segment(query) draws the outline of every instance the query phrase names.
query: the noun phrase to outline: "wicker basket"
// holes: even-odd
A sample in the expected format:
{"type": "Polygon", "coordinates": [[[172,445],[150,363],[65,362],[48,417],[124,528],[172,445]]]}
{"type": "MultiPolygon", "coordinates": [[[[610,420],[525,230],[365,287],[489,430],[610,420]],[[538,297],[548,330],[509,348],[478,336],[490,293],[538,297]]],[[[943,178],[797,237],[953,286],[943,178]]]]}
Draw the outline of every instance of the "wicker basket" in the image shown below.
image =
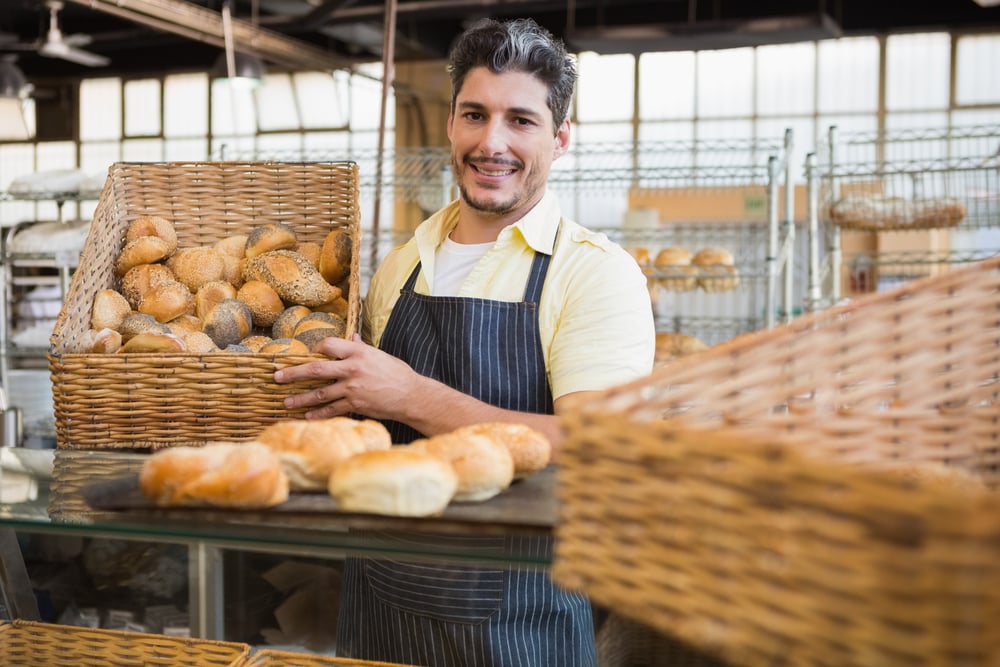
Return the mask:
{"type": "Polygon", "coordinates": [[[360,307],[360,221],[358,205],[358,168],[354,163],[207,162],[203,163],[118,163],[110,168],[81,257],[51,338],[49,365],[52,377],[57,444],[58,448],[152,448],[217,440],[237,440],[251,438],[264,424],[297,416],[282,405],[285,396],[305,390],[316,384],[278,385],[272,380],[275,370],[316,357],[233,353],[195,354],[94,354],[81,350],[83,334],[89,329],[93,298],[99,290],[116,286],[114,264],[123,245],[126,227],[140,215],[155,214],[174,221],[181,247],[205,245],[260,224],[279,222],[292,226],[301,242],[322,242],[332,229],[347,229],[352,233],[353,253],[349,284],[346,338],[357,330],[360,307]]]}
{"type": "Polygon", "coordinates": [[[585,592],[597,602],[740,665],[1000,665],[1000,557],[1000,496],[997,492],[1000,437],[1000,259],[994,258],[804,317],[777,328],[747,335],[667,365],[644,379],[597,394],[564,417],[567,436],[557,472],[560,507],[553,575],[561,585],[585,592]]]}
{"type": "Polygon", "coordinates": [[[260,649],[248,658],[245,667],[396,667],[406,667],[408,666],[395,663],[376,662],[309,654],[273,649],[260,649]]]}
{"type": "Polygon", "coordinates": [[[113,665],[118,667],[156,665],[175,667],[201,667],[242,665],[251,647],[241,643],[182,638],[127,631],[86,628],[18,620],[7,623],[0,621],[0,656],[5,667],[105,667],[113,665]]]}
{"type": "Polygon", "coordinates": [[[82,492],[86,487],[98,482],[111,480],[139,473],[143,464],[148,458],[148,453],[137,453],[118,450],[58,450],[54,451],[52,479],[49,490],[48,512],[51,520],[69,523],[89,523],[99,519],[120,516],[114,512],[94,510],[86,501],[82,492]]]}

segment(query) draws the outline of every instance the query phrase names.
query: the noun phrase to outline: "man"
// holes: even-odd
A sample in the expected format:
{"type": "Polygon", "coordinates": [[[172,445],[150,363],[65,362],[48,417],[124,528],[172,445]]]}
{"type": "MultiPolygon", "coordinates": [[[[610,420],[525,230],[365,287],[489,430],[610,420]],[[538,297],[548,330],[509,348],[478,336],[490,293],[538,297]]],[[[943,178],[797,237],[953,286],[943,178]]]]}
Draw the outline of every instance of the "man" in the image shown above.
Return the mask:
{"type": "MultiPolygon", "coordinates": [[[[330,358],[277,372],[278,383],[319,378],[332,380],[327,386],[285,399],[289,407],[309,407],[309,418],[353,413],[385,421],[397,444],[478,422],[517,421],[547,434],[557,455],[562,436],[557,415],[577,396],[639,377],[652,369],[655,335],[645,279],[634,260],[622,248],[562,217],[556,197],[545,188],[552,163],[568,150],[570,134],[568,111],[576,78],[575,62],[551,35],[529,19],[500,23],[488,19],[470,28],[457,40],[449,60],[453,96],[448,124],[454,174],[461,196],[419,226],[412,240],[388,254],[373,277],[365,302],[362,340],[327,339],[316,348],[330,358]]],[[[585,667],[596,663],[590,606],[582,596],[559,590],[543,571],[448,567],[350,558],[345,573],[337,651],[356,658],[426,665],[585,667]]],[[[552,546],[544,539],[470,538],[460,548],[543,554],[552,546]]]]}

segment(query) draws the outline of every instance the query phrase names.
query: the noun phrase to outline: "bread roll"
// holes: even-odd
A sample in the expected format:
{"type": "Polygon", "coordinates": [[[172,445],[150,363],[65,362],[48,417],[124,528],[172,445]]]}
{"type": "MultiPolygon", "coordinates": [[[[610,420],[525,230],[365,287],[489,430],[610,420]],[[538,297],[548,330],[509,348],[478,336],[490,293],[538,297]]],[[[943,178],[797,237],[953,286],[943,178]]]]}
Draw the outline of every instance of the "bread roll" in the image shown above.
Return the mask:
{"type": "Polygon", "coordinates": [[[483,501],[495,496],[508,487],[513,480],[514,472],[513,458],[507,447],[499,441],[476,433],[458,433],[450,432],[415,441],[408,446],[412,449],[432,455],[450,463],[454,467],[458,480],[458,487],[453,497],[457,501],[483,501]]]}
{"type": "Polygon", "coordinates": [[[167,324],[159,322],[151,315],[139,313],[132,313],[123,320],[119,330],[122,335],[123,342],[126,342],[136,335],[143,333],[154,333],[167,334],[171,333],[170,329],[167,324]]]}
{"type": "Polygon", "coordinates": [[[183,248],[177,251],[168,261],[167,265],[174,273],[178,281],[186,285],[192,293],[196,293],[201,286],[214,281],[224,281],[226,264],[221,254],[210,245],[190,248],[183,248]]]}
{"type": "Polygon", "coordinates": [[[269,508],[280,504],[288,499],[289,485],[278,458],[269,448],[259,443],[249,441],[241,443],[210,443],[202,447],[179,446],[156,451],[144,462],[139,475],[139,487],[144,496],[159,506],[212,506],[251,509],[269,508]]]}
{"type": "Polygon", "coordinates": [[[256,335],[252,334],[239,342],[240,344],[251,350],[251,352],[257,352],[264,346],[274,341],[271,337],[264,335],[256,335]]]}
{"type": "Polygon", "coordinates": [[[146,294],[139,306],[139,312],[153,316],[157,321],[165,323],[184,315],[194,314],[195,308],[195,300],[189,289],[184,285],[176,281],[163,282],[146,294]]]}
{"type": "Polygon", "coordinates": [[[330,478],[328,489],[342,511],[362,512],[394,516],[429,516],[439,514],[446,508],[458,486],[457,473],[447,461],[409,447],[395,447],[387,450],[369,451],[354,455],[336,466],[330,478]]]}
{"type": "Polygon", "coordinates": [[[140,333],[131,337],[120,348],[120,353],[178,353],[186,351],[186,347],[182,339],[172,334],[166,333],[140,333]]]}
{"type": "Polygon", "coordinates": [[[225,348],[230,345],[237,344],[249,335],[252,329],[252,318],[249,310],[245,304],[236,299],[225,299],[209,312],[203,322],[203,331],[208,334],[219,348],[225,348]]]}
{"type": "Polygon", "coordinates": [[[154,236],[166,242],[169,248],[169,253],[173,253],[178,248],[178,238],[173,223],[163,217],[154,215],[144,215],[131,222],[126,231],[126,243],[130,242],[145,236],[154,236]]]}
{"type": "Polygon", "coordinates": [[[317,346],[323,341],[328,338],[340,338],[343,334],[343,329],[327,327],[316,328],[308,329],[297,334],[294,339],[304,344],[311,353],[315,351],[317,346]]]}
{"type": "Polygon", "coordinates": [[[457,436],[468,434],[474,434],[492,439],[506,446],[513,458],[515,478],[520,478],[544,469],[551,461],[551,444],[546,436],[525,424],[501,422],[486,422],[458,428],[453,433],[457,436]]]}
{"type": "Polygon", "coordinates": [[[187,333],[194,332],[201,332],[203,327],[203,321],[199,318],[192,314],[184,314],[167,322],[166,324],[170,332],[183,338],[187,333]]]}
{"type": "Polygon", "coordinates": [[[293,305],[285,309],[278,317],[272,326],[272,338],[276,339],[289,338],[293,338],[295,327],[301,319],[313,312],[310,308],[300,305],[293,305]]]}
{"type": "Polygon", "coordinates": [[[278,293],[270,285],[258,280],[251,280],[243,283],[236,294],[236,298],[246,304],[250,311],[254,326],[262,328],[268,328],[272,326],[279,316],[285,309],[285,305],[278,293]]]}
{"type": "Polygon", "coordinates": [[[669,291],[682,292],[693,290],[697,285],[696,275],[698,270],[691,266],[692,254],[689,250],[681,247],[672,246],[661,249],[654,260],[655,271],[658,276],[658,284],[669,291]]]}
{"type": "Polygon", "coordinates": [[[105,289],[97,292],[94,299],[91,318],[92,329],[99,330],[106,328],[118,331],[126,317],[131,314],[132,309],[127,299],[121,294],[115,290],[105,289]]]}
{"type": "Polygon", "coordinates": [[[314,312],[320,312],[329,313],[338,317],[345,321],[345,327],[349,309],[349,304],[346,298],[342,296],[328,303],[314,307],[314,312]]]}
{"type": "MultiPolygon", "coordinates": [[[[279,456],[293,491],[327,491],[331,473],[336,465],[354,455],[368,450],[368,445],[358,426],[359,421],[348,417],[335,417],[321,420],[290,420],[277,422],[266,427],[259,433],[256,439],[270,448],[279,456]]],[[[388,448],[392,444],[386,441],[383,448],[388,448]]]]}
{"type": "Polygon", "coordinates": [[[118,331],[108,328],[104,328],[99,330],[88,330],[81,338],[81,348],[86,352],[102,354],[108,354],[118,352],[122,345],[122,336],[118,331]]]}
{"type": "Polygon", "coordinates": [[[341,290],[329,284],[315,268],[304,257],[293,251],[287,250],[274,250],[248,258],[244,270],[244,280],[260,280],[272,287],[286,303],[314,306],[329,302],[341,296],[341,290]]]}
{"type": "Polygon", "coordinates": [[[244,260],[227,254],[219,253],[223,260],[223,280],[238,288],[242,285],[244,281],[243,276],[244,260]]]}
{"type": "Polygon", "coordinates": [[[656,336],[654,364],[658,366],[679,357],[689,355],[708,348],[709,346],[697,338],[692,336],[673,332],[658,332],[656,336]]]}
{"type": "Polygon", "coordinates": [[[176,281],[174,274],[165,264],[141,264],[132,268],[123,276],[121,284],[121,291],[131,306],[133,310],[137,310],[144,296],[155,287],[166,282],[176,281]]]}
{"type": "Polygon", "coordinates": [[[212,245],[221,254],[226,255],[238,259],[242,259],[245,255],[245,248],[248,236],[245,234],[234,234],[221,238],[212,245]]]}
{"type": "Polygon", "coordinates": [[[257,226],[250,231],[244,249],[244,256],[249,259],[271,251],[283,249],[292,249],[297,246],[298,240],[293,230],[287,225],[275,222],[257,226]]]}
{"type": "Polygon", "coordinates": [[[280,338],[278,339],[270,339],[264,344],[259,347],[255,351],[261,354],[276,355],[307,355],[311,353],[310,348],[303,342],[295,339],[287,338],[280,338]]]}
{"type": "Polygon", "coordinates": [[[153,236],[142,236],[125,244],[116,261],[115,268],[118,276],[123,276],[131,269],[138,265],[155,263],[165,259],[173,252],[170,245],[161,238],[153,236]]]}
{"type": "Polygon", "coordinates": [[[691,261],[699,272],[698,285],[707,292],[716,292],[733,290],[740,284],[732,254],[724,248],[711,246],[701,249],[694,256],[691,261]]]}
{"type": "Polygon", "coordinates": [[[319,269],[319,262],[321,251],[321,245],[313,242],[300,242],[294,250],[307,259],[315,268],[319,269]]]}
{"type": "Polygon", "coordinates": [[[236,288],[229,282],[222,280],[217,280],[206,283],[199,287],[195,295],[195,307],[194,314],[199,318],[203,320],[218,304],[227,299],[236,299],[238,293],[236,288]]]}
{"type": "Polygon", "coordinates": [[[189,331],[180,336],[185,345],[187,352],[191,354],[208,354],[218,352],[219,348],[214,342],[209,335],[201,331],[189,331]]]}
{"type": "Polygon", "coordinates": [[[351,268],[352,240],[348,232],[342,229],[335,229],[326,235],[320,252],[318,269],[321,275],[330,285],[335,285],[345,278],[349,273],[351,268]]]}

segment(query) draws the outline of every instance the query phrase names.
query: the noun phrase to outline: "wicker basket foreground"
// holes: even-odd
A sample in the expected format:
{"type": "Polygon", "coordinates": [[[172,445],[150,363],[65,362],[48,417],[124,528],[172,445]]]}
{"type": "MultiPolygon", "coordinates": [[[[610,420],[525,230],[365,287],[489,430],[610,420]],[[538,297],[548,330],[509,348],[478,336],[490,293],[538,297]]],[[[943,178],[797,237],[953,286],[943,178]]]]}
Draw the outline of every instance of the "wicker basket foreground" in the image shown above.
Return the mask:
{"type": "Polygon", "coordinates": [[[301,653],[274,649],[261,649],[250,655],[244,667],[406,667],[408,666],[395,663],[376,662],[301,653]]]}
{"type": "Polygon", "coordinates": [[[0,623],[0,656],[5,667],[79,667],[138,666],[202,667],[242,665],[249,652],[249,646],[241,643],[171,637],[161,635],[106,629],[95,629],[18,620],[0,623]]]}
{"type": "Polygon", "coordinates": [[[293,227],[300,242],[322,242],[330,231],[344,228],[352,233],[353,253],[349,282],[347,338],[357,330],[360,307],[360,217],[358,205],[358,171],[356,163],[180,162],[176,163],[119,163],[110,167],[85,246],[52,335],[49,355],[58,448],[152,448],[225,439],[248,439],[267,423],[296,416],[283,407],[284,396],[305,390],[309,384],[279,385],[272,380],[276,369],[308,361],[312,356],[266,355],[244,353],[184,354],[93,354],[80,349],[82,336],[89,328],[93,297],[99,290],[117,286],[114,268],[128,225],[142,214],[160,215],[174,222],[181,247],[208,245],[231,234],[247,233],[251,227],[277,221],[293,227]]]}
{"type": "Polygon", "coordinates": [[[993,259],[804,317],[777,328],[745,336],[667,365],[644,379],[599,393],[565,416],[567,435],[557,475],[560,507],[553,575],[561,585],[585,592],[598,603],[710,651],[736,665],[887,666],[1000,665],[1000,497],[997,466],[1000,459],[1000,259],[993,259]]]}
{"type": "Polygon", "coordinates": [[[48,510],[51,520],[70,523],[89,523],[101,518],[119,516],[113,512],[94,510],[84,498],[83,490],[96,482],[111,480],[139,473],[144,462],[149,458],[148,454],[105,449],[93,450],[76,450],[64,449],[54,451],[52,480],[50,484],[48,510]]]}

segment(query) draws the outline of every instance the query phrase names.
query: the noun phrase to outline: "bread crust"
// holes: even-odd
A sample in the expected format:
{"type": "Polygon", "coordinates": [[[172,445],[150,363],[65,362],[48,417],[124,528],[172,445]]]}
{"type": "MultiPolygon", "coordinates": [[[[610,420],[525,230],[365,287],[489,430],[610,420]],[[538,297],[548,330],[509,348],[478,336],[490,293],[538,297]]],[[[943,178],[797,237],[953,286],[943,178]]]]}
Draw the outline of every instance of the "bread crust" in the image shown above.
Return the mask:
{"type": "Polygon", "coordinates": [[[429,516],[440,514],[449,504],[458,485],[458,478],[454,469],[447,461],[402,445],[385,450],[367,451],[356,455],[337,465],[330,478],[328,490],[341,510],[395,516],[429,516]]]}

